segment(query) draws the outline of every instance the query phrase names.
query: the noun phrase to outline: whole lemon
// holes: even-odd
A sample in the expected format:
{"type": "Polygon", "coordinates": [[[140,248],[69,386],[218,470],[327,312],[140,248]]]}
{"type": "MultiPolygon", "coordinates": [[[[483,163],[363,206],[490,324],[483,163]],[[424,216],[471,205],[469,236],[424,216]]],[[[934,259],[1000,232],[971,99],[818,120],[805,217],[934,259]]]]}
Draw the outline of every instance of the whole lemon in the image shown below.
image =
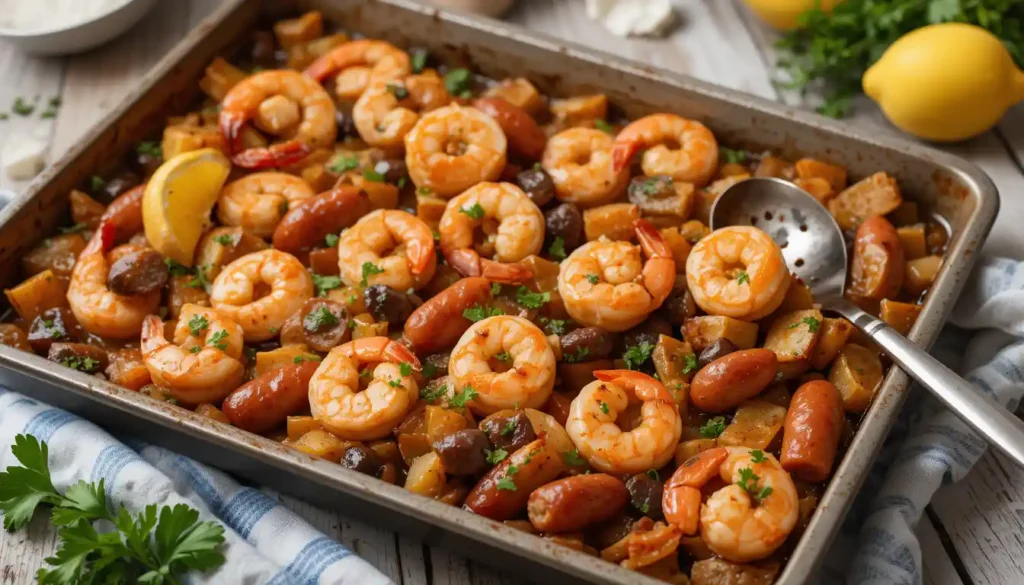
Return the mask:
{"type": "Polygon", "coordinates": [[[927,26],[908,33],[891,45],[877,62],[867,70],[862,79],[863,91],[879,104],[886,117],[901,130],[925,139],[942,142],[964,140],[984,132],[996,124],[1008,108],[1024,98],[1024,74],[1015,65],[1009,53],[997,37],[980,27],[959,23],[946,23],[927,26]]]}
{"type": "Polygon", "coordinates": [[[796,28],[798,24],[798,18],[802,13],[819,5],[821,10],[828,12],[843,0],[745,0],[746,3],[759,18],[777,30],[787,31],[796,28]]]}

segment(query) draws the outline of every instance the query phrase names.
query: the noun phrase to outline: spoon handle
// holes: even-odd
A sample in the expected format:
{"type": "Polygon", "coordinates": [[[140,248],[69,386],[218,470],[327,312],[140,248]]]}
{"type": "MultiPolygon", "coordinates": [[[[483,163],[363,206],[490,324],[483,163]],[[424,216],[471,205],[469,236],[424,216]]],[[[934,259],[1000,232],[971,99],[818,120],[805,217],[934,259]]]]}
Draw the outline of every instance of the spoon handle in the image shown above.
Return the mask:
{"type": "Polygon", "coordinates": [[[846,299],[832,299],[825,307],[838,311],[882,347],[891,359],[954,412],[969,426],[983,436],[990,443],[1024,467],[1024,423],[997,401],[983,393],[884,322],[867,313],[846,299]]]}

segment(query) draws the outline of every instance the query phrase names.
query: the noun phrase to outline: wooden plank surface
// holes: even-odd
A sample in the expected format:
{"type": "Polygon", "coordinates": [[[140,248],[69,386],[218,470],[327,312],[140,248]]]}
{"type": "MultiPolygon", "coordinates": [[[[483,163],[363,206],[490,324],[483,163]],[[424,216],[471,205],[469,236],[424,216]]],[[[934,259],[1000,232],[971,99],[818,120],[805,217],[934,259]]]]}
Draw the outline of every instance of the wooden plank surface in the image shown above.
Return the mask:
{"type": "MultiPolygon", "coordinates": [[[[618,39],[585,18],[582,0],[531,0],[522,2],[509,16],[510,20],[552,35],[766,97],[798,104],[799,96],[774,89],[767,64],[773,62],[772,35],[756,24],[737,1],[677,0],[681,21],[667,40],[618,39]]],[[[46,98],[61,93],[65,101],[56,121],[16,117],[0,127],[0,151],[6,139],[27,132],[51,141],[50,160],[71,145],[91,123],[117,103],[126,88],[220,0],[189,0],[186,11],[179,2],[160,3],[160,7],[129,35],[110,46],[68,60],[27,58],[0,44],[0,112],[18,96],[46,98]]],[[[1024,582],[1024,487],[1024,474],[997,456],[988,454],[963,483],[941,489],[932,508],[938,525],[925,520],[918,531],[925,554],[925,582],[931,585],[949,585],[1024,582]]],[[[440,584],[510,584],[518,581],[444,550],[435,549],[286,496],[278,496],[284,505],[350,547],[397,582],[413,585],[440,584]]],[[[1024,109],[1018,108],[1006,117],[998,131],[949,149],[977,163],[992,176],[1004,197],[1002,211],[986,252],[1009,255],[1020,248],[1019,224],[1024,221],[1024,205],[1012,198],[1024,195],[1024,173],[1018,164],[1024,156],[1024,109]]],[[[0,583],[24,583],[54,547],[55,533],[42,515],[24,532],[14,535],[0,534],[0,583]]],[[[870,111],[862,118],[891,131],[876,112],[870,111]]],[[[19,189],[25,185],[0,176],[0,188],[19,189]]]]}

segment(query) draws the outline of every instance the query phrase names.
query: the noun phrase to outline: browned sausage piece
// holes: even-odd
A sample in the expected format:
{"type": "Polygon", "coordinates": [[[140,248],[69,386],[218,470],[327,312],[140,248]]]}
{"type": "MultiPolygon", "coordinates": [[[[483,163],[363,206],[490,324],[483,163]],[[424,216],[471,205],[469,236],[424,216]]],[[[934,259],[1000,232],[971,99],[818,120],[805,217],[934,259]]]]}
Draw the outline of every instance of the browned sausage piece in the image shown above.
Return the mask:
{"type": "Polygon", "coordinates": [[[822,380],[815,380],[801,385],[792,397],[784,423],[783,438],[780,461],[783,468],[797,478],[810,482],[822,482],[830,475],[843,426],[844,414],[841,394],[832,383],[822,380]]]}
{"type": "Polygon", "coordinates": [[[111,264],[108,274],[107,283],[109,289],[113,292],[120,295],[131,296],[146,294],[160,289],[166,284],[169,274],[168,267],[160,253],[150,248],[144,248],[124,254],[111,264]]]}
{"type": "Polygon", "coordinates": [[[107,352],[100,348],[85,344],[77,343],[56,342],[51,345],[48,351],[47,359],[61,364],[67,367],[91,374],[103,371],[109,363],[107,352]]]}
{"type": "Polygon", "coordinates": [[[547,137],[532,117],[524,110],[512,104],[501,98],[493,97],[475,99],[472,105],[497,121],[506,136],[510,150],[532,160],[540,159],[546,146],[547,137]]]}
{"type": "Polygon", "coordinates": [[[777,356],[771,349],[757,348],[730,353],[712,362],[700,370],[691,382],[690,397],[693,404],[703,411],[716,413],[728,410],[757,395],[774,380],[778,367],[777,356]]]}
{"type": "Polygon", "coordinates": [[[372,209],[369,197],[365,192],[352,185],[342,184],[329,191],[307,199],[286,213],[273,233],[273,248],[292,254],[309,249],[324,242],[327,235],[337,234],[343,229],[352,226],[372,209]]]}
{"type": "Polygon", "coordinates": [[[263,433],[285,423],[288,416],[294,415],[302,410],[308,398],[308,387],[310,379],[320,363],[306,361],[298,364],[288,365],[265,374],[241,386],[231,393],[223,402],[222,409],[235,426],[254,433],[263,433]]]}
{"type": "Polygon", "coordinates": [[[874,299],[895,297],[899,292],[903,283],[906,263],[903,246],[896,230],[890,222],[881,216],[876,216],[868,219],[857,229],[850,269],[850,292],[857,295],[874,299]]]}
{"type": "Polygon", "coordinates": [[[554,479],[565,470],[565,465],[558,453],[547,443],[545,438],[540,438],[519,449],[482,477],[465,499],[465,507],[477,514],[495,520],[502,521],[510,519],[520,514],[526,506],[530,494],[536,489],[554,479]]]}
{"type": "Polygon", "coordinates": [[[546,484],[537,489],[530,495],[527,506],[528,516],[534,527],[543,532],[564,532],[581,530],[589,526],[612,518],[624,508],[628,498],[628,491],[621,480],[606,474],[588,474],[569,477],[546,484]]]}
{"type": "Polygon", "coordinates": [[[431,298],[413,312],[405,323],[404,335],[412,344],[417,354],[423,355],[448,349],[454,346],[463,333],[473,324],[462,315],[464,311],[476,305],[483,305],[491,299],[490,280],[482,277],[470,277],[461,279],[437,295],[431,298]]]}

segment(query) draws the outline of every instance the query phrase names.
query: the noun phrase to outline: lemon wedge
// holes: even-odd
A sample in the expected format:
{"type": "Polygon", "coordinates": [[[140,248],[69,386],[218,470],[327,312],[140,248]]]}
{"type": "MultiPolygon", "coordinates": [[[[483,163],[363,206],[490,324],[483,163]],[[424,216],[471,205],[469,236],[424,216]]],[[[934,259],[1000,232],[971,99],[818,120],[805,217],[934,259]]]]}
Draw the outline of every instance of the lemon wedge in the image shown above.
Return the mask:
{"type": "Polygon", "coordinates": [[[143,220],[146,237],[152,246],[163,255],[186,266],[192,266],[195,248],[202,234],[210,225],[210,213],[231,170],[231,163],[219,150],[209,148],[179,154],[163,163],[151,178],[146,187],[142,202],[143,220]]]}

